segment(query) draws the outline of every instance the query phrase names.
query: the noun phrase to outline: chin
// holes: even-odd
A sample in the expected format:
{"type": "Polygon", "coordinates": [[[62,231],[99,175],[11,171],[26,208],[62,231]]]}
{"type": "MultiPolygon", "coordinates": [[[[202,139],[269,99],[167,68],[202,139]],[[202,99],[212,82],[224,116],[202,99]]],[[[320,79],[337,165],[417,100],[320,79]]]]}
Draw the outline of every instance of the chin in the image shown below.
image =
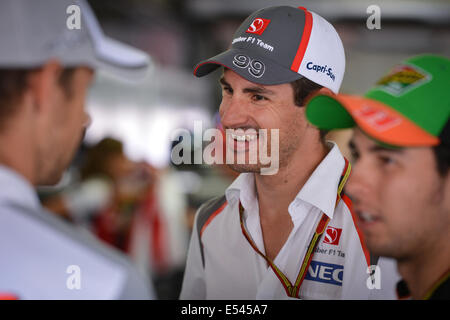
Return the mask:
{"type": "Polygon", "coordinates": [[[57,172],[55,171],[48,174],[40,179],[39,178],[38,185],[43,186],[54,186],[58,184],[62,179],[64,172],[64,170],[60,170],[57,172]]]}
{"type": "Polygon", "coordinates": [[[260,166],[256,165],[244,164],[228,164],[227,166],[234,171],[241,173],[245,173],[250,172],[255,173],[259,173],[261,169],[260,166]]]}
{"type": "Polygon", "coordinates": [[[40,186],[54,186],[58,185],[61,180],[62,176],[55,178],[47,179],[43,181],[38,184],[40,186]]]}
{"type": "Polygon", "coordinates": [[[399,254],[397,246],[392,244],[385,241],[384,242],[379,239],[370,238],[366,237],[365,240],[367,247],[371,253],[377,256],[382,256],[390,258],[397,258],[399,254]]]}

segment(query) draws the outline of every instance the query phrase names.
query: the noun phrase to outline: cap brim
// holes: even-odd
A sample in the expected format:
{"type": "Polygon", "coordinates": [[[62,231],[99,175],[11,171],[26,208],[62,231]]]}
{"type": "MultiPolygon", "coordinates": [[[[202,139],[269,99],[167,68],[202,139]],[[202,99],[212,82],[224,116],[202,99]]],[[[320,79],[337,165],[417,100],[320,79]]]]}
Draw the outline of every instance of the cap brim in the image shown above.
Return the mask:
{"type": "Polygon", "coordinates": [[[314,97],[307,103],[306,112],[307,119],[314,125],[321,129],[328,130],[350,128],[356,125],[369,136],[383,143],[394,146],[410,147],[427,146],[433,146],[439,144],[440,140],[426,131],[404,116],[392,108],[378,101],[363,97],[342,94],[336,95],[321,94],[314,97]]]}
{"type": "Polygon", "coordinates": [[[96,60],[94,63],[96,67],[103,69],[117,76],[131,80],[138,80],[145,77],[151,64],[150,58],[146,53],[142,51],[108,37],[104,37],[95,43],[95,56],[96,60]]]}
{"type": "MultiPolygon", "coordinates": [[[[86,30],[91,38],[94,52],[92,52],[90,59],[91,66],[95,68],[103,69],[118,77],[130,80],[140,80],[146,76],[150,65],[150,57],[144,52],[138,49],[132,47],[126,44],[105,36],[89,4],[85,0],[78,3],[81,6],[83,14],[83,20],[86,26],[86,30]]],[[[84,55],[89,56],[89,51],[84,55]]],[[[76,61],[76,58],[72,60],[76,61]]]]}
{"type": "Polygon", "coordinates": [[[289,69],[282,67],[268,59],[265,59],[255,55],[250,57],[248,50],[243,50],[232,48],[224,52],[209,59],[203,61],[196,65],[193,72],[195,76],[200,77],[207,75],[221,66],[228,68],[235,72],[247,80],[258,84],[267,85],[274,85],[291,82],[303,77],[299,74],[289,69]]]}

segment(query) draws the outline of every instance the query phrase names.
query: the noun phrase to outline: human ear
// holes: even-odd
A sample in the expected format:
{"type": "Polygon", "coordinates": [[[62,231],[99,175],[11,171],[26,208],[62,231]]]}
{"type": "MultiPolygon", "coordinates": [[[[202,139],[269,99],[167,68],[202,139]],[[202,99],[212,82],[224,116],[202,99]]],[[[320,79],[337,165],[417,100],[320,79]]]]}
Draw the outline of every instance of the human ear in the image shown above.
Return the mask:
{"type": "Polygon", "coordinates": [[[33,97],[34,102],[33,104],[34,112],[38,113],[47,111],[50,107],[51,109],[55,96],[55,95],[59,93],[59,78],[63,69],[60,63],[56,60],[50,60],[45,64],[37,71],[33,73],[30,77],[29,84],[29,90],[33,97]]]}
{"type": "Polygon", "coordinates": [[[328,95],[335,95],[329,88],[323,87],[318,90],[312,92],[306,97],[304,101],[304,105],[308,105],[307,104],[311,98],[312,99],[314,96],[319,95],[325,94],[328,95]]]}

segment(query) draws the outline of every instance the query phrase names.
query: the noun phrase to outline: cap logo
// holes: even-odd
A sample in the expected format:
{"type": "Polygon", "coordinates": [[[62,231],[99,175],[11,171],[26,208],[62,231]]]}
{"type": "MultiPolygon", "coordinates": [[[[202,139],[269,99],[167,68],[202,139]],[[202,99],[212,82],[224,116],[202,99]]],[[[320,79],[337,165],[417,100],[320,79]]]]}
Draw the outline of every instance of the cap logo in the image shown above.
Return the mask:
{"type": "Polygon", "coordinates": [[[385,111],[379,110],[368,105],[364,105],[358,110],[352,112],[354,117],[360,119],[370,125],[374,129],[379,132],[383,132],[399,125],[402,123],[402,119],[391,114],[386,113],[385,111]]]}
{"type": "Polygon", "coordinates": [[[261,35],[267,27],[270,22],[270,19],[257,18],[253,20],[253,21],[249,27],[246,31],[248,33],[256,34],[261,35]]]}
{"type": "Polygon", "coordinates": [[[387,75],[378,81],[379,89],[385,91],[391,94],[396,96],[400,96],[408,92],[413,89],[426,83],[432,79],[430,75],[414,66],[403,65],[395,68],[387,75]]]}
{"type": "Polygon", "coordinates": [[[248,72],[254,77],[258,78],[262,77],[265,71],[265,67],[264,63],[256,59],[253,59],[253,60],[249,57],[245,55],[241,54],[238,54],[234,56],[233,61],[233,65],[234,65],[239,68],[244,69],[248,69],[248,72]]]}
{"type": "Polygon", "coordinates": [[[313,71],[322,73],[329,77],[332,81],[335,81],[335,75],[333,72],[332,68],[327,66],[326,64],[325,66],[321,65],[315,64],[311,61],[307,63],[306,68],[309,70],[313,70],[313,71]]]}

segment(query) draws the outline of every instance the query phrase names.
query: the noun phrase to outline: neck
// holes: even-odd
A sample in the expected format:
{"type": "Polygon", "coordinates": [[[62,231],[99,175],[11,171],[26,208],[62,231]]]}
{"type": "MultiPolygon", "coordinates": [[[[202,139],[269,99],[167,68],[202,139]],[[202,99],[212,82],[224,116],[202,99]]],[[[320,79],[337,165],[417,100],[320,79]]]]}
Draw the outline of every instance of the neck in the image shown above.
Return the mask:
{"type": "Polygon", "coordinates": [[[290,204],[316,168],[325,157],[329,150],[321,143],[317,143],[314,148],[310,148],[306,151],[300,151],[293,155],[288,165],[280,168],[276,175],[265,175],[255,174],[255,183],[258,196],[259,208],[264,209],[259,212],[273,213],[275,215],[280,212],[287,213],[287,209],[290,204]]]}
{"type": "Polygon", "coordinates": [[[422,250],[424,251],[421,255],[416,255],[414,258],[402,260],[397,262],[399,273],[406,282],[411,293],[412,299],[423,299],[436,282],[447,272],[449,271],[450,251],[450,241],[448,234],[440,242],[439,246],[435,245],[433,249],[422,250]]]}

